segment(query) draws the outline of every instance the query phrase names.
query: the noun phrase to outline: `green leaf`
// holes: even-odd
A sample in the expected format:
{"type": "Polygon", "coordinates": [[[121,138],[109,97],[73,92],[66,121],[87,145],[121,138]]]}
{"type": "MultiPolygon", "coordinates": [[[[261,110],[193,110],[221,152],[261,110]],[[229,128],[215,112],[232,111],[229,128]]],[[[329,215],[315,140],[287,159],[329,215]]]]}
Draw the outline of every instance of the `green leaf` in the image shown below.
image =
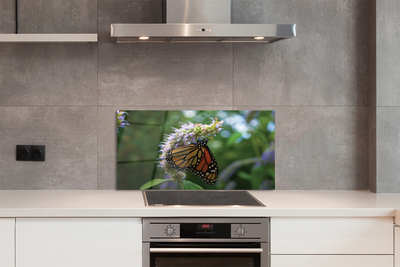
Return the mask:
{"type": "Polygon", "coordinates": [[[183,183],[184,189],[189,190],[203,190],[203,188],[195,183],[192,182],[187,180],[183,180],[183,183]]]}
{"type": "Polygon", "coordinates": [[[254,137],[261,139],[264,143],[268,143],[268,138],[265,136],[266,135],[258,130],[254,130],[253,134],[251,135],[254,137]]]}
{"type": "Polygon", "coordinates": [[[167,181],[171,181],[174,179],[155,179],[153,180],[152,180],[142,185],[139,189],[142,190],[147,189],[154,186],[162,183],[167,181]]]}
{"type": "Polygon", "coordinates": [[[259,167],[251,170],[252,179],[251,181],[252,189],[256,189],[259,188],[260,184],[265,180],[266,176],[266,171],[267,171],[265,167],[259,167]]]}
{"type": "Polygon", "coordinates": [[[251,185],[251,189],[258,189],[261,183],[266,179],[266,175],[267,171],[265,167],[262,166],[262,167],[253,168],[250,174],[245,172],[241,171],[238,172],[238,176],[242,179],[249,181],[250,181],[251,185]]]}
{"type": "Polygon", "coordinates": [[[236,133],[231,134],[227,140],[226,144],[227,144],[228,147],[234,144],[236,140],[240,138],[242,135],[242,133],[238,132],[234,132],[236,133]]]}
{"type": "Polygon", "coordinates": [[[252,175],[244,172],[242,171],[240,171],[237,173],[239,177],[245,180],[250,180],[252,179],[252,175]]]}

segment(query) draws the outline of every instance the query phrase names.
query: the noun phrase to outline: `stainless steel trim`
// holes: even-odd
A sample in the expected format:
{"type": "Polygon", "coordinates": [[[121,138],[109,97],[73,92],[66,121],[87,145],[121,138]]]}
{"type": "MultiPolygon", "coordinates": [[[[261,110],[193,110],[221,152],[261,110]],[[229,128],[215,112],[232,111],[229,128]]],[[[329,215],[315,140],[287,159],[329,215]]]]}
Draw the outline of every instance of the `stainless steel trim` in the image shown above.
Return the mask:
{"type": "Polygon", "coordinates": [[[269,238],[268,230],[269,228],[269,218],[256,217],[240,218],[234,218],[230,217],[224,218],[210,218],[212,217],[202,218],[193,217],[189,218],[179,218],[143,218],[143,234],[142,238],[143,242],[197,242],[201,243],[208,242],[229,242],[227,243],[236,242],[268,242],[269,238]],[[249,224],[260,225],[260,227],[252,230],[251,236],[238,237],[232,238],[184,238],[173,236],[159,235],[160,231],[158,230],[165,228],[169,225],[184,223],[227,223],[234,224],[249,224]]]}
{"type": "Polygon", "coordinates": [[[146,194],[146,193],[143,189],[142,193],[144,204],[146,207],[148,206],[148,202],[146,194]]]}
{"type": "Polygon", "coordinates": [[[176,42],[250,42],[255,43],[260,42],[272,42],[287,38],[296,37],[296,24],[193,24],[179,24],[175,23],[165,24],[157,23],[159,24],[111,24],[111,42],[116,43],[130,43],[163,42],[171,43],[176,42]],[[141,36],[151,37],[147,40],[139,40],[141,36]],[[257,36],[265,37],[261,40],[257,40],[253,38],[257,36]]]}
{"type": "Polygon", "coordinates": [[[166,23],[231,23],[231,0],[189,0],[166,0],[166,23]]]}
{"type": "Polygon", "coordinates": [[[150,253],[262,253],[264,249],[260,248],[150,248],[150,253]]]}
{"type": "Polygon", "coordinates": [[[149,250],[150,246],[150,243],[143,243],[142,246],[142,267],[149,267],[150,265],[150,254],[149,250]]]}
{"type": "Polygon", "coordinates": [[[143,218],[143,252],[142,250],[143,263],[142,267],[149,267],[151,254],[152,252],[156,256],[157,253],[259,253],[260,257],[260,267],[270,267],[270,257],[269,234],[270,230],[269,223],[270,219],[266,217],[249,217],[245,218],[237,217],[228,217],[224,218],[220,217],[208,217],[204,218],[200,217],[179,217],[159,218],[143,218]],[[172,225],[175,223],[207,223],[209,222],[216,223],[220,222],[234,224],[262,224],[262,230],[257,238],[248,239],[244,238],[180,238],[174,237],[152,238],[151,236],[159,235],[154,232],[153,224],[159,224],[172,225]],[[237,248],[226,248],[228,245],[216,248],[205,247],[201,247],[204,242],[212,243],[217,242],[228,243],[232,242],[241,243],[256,242],[260,244],[260,247],[254,248],[245,248],[244,245],[237,248]],[[150,248],[150,244],[154,242],[172,242],[179,246],[182,242],[195,244],[198,243],[200,248],[191,248],[184,245],[179,248],[173,247],[175,248],[158,247],[150,248]]]}

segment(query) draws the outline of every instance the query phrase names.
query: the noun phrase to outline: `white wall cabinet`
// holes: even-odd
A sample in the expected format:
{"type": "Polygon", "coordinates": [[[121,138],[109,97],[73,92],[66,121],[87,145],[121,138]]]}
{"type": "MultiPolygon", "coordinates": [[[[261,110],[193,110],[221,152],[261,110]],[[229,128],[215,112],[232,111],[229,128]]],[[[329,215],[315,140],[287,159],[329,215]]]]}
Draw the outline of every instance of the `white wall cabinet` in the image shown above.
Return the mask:
{"type": "Polygon", "coordinates": [[[400,267],[400,226],[398,226],[394,228],[395,234],[395,257],[394,255],[395,261],[395,267],[400,267]]]}
{"type": "Polygon", "coordinates": [[[35,219],[21,218],[16,218],[16,267],[92,267],[108,267],[113,266],[124,267],[141,266],[142,256],[142,230],[141,219],[137,218],[123,218],[119,219],[109,218],[40,218],[35,219]]]}
{"type": "Polygon", "coordinates": [[[393,230],[393,217],[365,218],[320,218],[271,218],[271,267],[287,267],[320,266],[329,267],[333,266],[350,267],[362,267],[371,266],[390,267],[394,265],[393,230]]]}
{"type": "Polygon", "coordinates": [[[15,265],[14,261],[15,257],[14,258],[15,253],[14,249],[15,247],[15,243],[14,239],[15,235],[15,218],[0,218],[0,266],[3,267],[14,267],[15,265]]]}

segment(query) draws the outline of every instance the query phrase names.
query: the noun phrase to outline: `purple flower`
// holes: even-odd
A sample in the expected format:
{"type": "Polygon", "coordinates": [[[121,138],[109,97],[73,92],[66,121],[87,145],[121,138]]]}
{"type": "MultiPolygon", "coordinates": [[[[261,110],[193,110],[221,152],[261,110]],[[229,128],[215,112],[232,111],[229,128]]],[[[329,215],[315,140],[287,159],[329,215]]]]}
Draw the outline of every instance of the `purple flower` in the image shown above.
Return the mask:
{"type": "Polygon", "coordinates": [[[271,143],[270,147],[265,150],[262,154],[261,156],[261,160],[263,164],[272,163],[276,162],[275,161],[275,148],[274,143],[271,143]]]}
{"type": "Polygon", "coordinates": [[[229,181],[225,187],[224,190],[231,190],[235,189],[235,188],[237,184],[235,181],[229,181]]]}
{"type": "Polygon", "coordinates": [[[125,120],[125,116],[129,114],[128,113],[124,111],[117,110],[117,132],[119,132],[119,128],[124,128],[128,125],[130,124],[126,121],[125,120]]]}
{"type": "Polygon", "coordinates": [[[270,181],[266,180],[262,182],[259,188],[261,190],[273,189],[273,182],[269,180],[270,181]]]}
{"type": "Polygon", "coordinates": [[[199,139],[203,139],[212,136],[214,136],[222,130],[223,121],[219,121],[218,118],[211,118],[211,124],[208,125],[204,124],[195,124],[191,122],[186,123],[180,123],[180,128],[173,128],[173,133],[165,136],[164,141],[160,145],[160,150],[161,154],[159,157],[159,166],[165,170],[165,172],[170,173],[176,174],[180,173],[173,169],[167,164],[165,159],[167,152],[171,149],[176,148],[182,146],[188,145],[195,142],[199,139]]]}
{"type": "MultiPolygon", "coordinates": [[[[160,189],[177,189],[177,183],[173,181],[167,181],[160,184],[160,189]]],[[[170,179],[171,177],[172,176],[168,173],[166,173],[164,177],[164,179],[170,179]]]]}

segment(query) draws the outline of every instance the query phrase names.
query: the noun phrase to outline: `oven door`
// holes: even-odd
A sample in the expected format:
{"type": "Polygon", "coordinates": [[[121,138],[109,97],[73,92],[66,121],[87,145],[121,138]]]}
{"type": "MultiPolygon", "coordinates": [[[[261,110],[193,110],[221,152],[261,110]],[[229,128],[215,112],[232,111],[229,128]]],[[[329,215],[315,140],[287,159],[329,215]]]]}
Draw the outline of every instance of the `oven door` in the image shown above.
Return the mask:
{"type": "Polygon", "coordinates": [[[198,242],[152,242],[143,244],[143,267],[201,267],[210,267],[208,266],[219,267],[269,267],[269,256],[268,243],[246,242],[242,243],[214,242],[210,243],[198,242]]]}

